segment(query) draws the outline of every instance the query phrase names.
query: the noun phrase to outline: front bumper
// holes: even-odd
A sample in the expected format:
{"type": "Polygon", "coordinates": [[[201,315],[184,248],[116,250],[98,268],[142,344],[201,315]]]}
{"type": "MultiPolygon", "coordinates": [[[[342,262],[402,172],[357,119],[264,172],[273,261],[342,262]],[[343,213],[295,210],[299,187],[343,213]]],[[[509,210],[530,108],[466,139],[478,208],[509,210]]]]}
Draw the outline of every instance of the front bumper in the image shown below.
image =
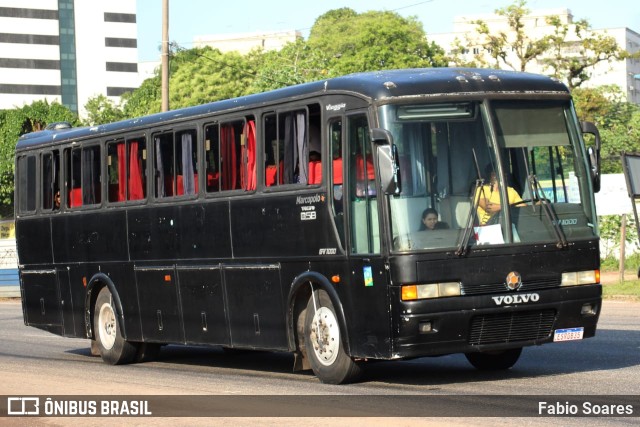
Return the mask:
{"type": "Polygon", "coordinates": [[[511,292],[500,294],[465,296],[406,302],[400,301],[399,288],[392,288],[392,299],[397,302],[394,318],[393,358],[408,358],[448,354],[498,350],[543,344],[553,342],[555,329],[584,327],[583,338],[594,337],[601,307],[602,288],[600,284],[579,286],[543,290],[525,293],[511,292]],[[590,304],[591,310],[584,309],[590,304]]]}

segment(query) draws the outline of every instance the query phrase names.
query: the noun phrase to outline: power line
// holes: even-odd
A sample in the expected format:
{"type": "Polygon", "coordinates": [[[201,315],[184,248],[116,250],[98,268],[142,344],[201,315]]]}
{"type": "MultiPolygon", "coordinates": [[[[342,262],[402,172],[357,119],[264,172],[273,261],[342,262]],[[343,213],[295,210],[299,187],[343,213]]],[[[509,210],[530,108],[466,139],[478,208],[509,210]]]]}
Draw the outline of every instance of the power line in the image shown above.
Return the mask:
{"type": "Polygon", "coordinates": [[[417,6],[424,4],[433,2],[433,0],[428,0],[405,6],[390,10],[393,12],[417,6]]]}

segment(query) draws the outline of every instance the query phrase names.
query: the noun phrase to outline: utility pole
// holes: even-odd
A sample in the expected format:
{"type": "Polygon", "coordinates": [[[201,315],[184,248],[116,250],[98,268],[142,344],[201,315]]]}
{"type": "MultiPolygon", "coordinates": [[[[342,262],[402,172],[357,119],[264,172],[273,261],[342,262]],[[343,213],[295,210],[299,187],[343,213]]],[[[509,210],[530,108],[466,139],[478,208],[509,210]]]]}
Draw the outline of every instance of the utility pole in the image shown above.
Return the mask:
{"type": "Polygon", "coordinates": [[[161,59],[161,87],[162,111],[165,112],[169,110],[169,0],[162,0],[162,36],[161,59]]]}
{"type": "Polygon", "coordinates": [[[626,240],[627,218],[627,213],[623,214],[622,215],[621,233],[620,244],[619,271],[619,282],[624,284],[625,262],[625,250],[626,240]]]}

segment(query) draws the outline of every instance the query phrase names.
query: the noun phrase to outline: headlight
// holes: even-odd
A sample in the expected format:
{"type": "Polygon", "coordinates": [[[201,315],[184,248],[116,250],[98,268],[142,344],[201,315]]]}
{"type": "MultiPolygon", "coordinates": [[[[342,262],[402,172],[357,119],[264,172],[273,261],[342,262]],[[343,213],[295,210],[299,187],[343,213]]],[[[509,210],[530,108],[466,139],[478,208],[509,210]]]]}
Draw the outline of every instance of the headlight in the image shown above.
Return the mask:
{"type": "Polygon", "coordinates": [[[457,296],[461,295],[461,287],[459,282],[443,282],[441,283],[415,285],[403,285],[401,289],[401,299],[404,301],[408,301],[422,299],[457,296]]]}
{"type": "Polygon", "coordinates": [[[593,284],[600,283],[600,270],[587,270],[589,271],[571,272],[567,272],[562,274],[561,282],[561,286],[573,286],[580,285],[593,284]]]}

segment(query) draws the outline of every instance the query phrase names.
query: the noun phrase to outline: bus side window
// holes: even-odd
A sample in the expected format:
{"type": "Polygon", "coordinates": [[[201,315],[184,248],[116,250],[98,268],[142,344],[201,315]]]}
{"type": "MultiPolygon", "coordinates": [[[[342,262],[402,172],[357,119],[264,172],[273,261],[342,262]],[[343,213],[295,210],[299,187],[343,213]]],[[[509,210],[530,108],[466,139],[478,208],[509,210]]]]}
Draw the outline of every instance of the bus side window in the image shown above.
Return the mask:
{"type": "Polygon", "coordinates": [[[308,156],[309,160],[308,169],[308,177],[307,184],[312,185],[322,184],[322,173],[321,150],[321,132],[317,123],[319,120],[319,116],[309,116],[309,143],[308,156]]]}
{"type": "Polygon", "coordinates": [[[254,119],[248,119],[245,123],[243,131],[242,147],[241,174],[241,188],[246,191],[251,191],[256,189],[257,170],[256,157],[257,148],[256,133],[256,125],[254,119]]]}
{"type": "Polygon", "coordinates": [[[126,200],[126,161],[125,157],[126,149],[124,141],[108,142],[107,147],[108,193],[108,202],[121,202],[126,200]]]}
{"type": "Polygon", "coordinates": [[[319,105],[310,103],[306,108],[267,114],[263,118],[263,143],[265,154],[265,186],[269,187],[288,184],[317,185],[322,182],[321,139],[319,105]]]}
{"type": "Polygon", "coordinates": [[[80,153],[81,149],[74,149],[73,152],[70,148],[64,150],[65,185],[66,208],[76,207],[81,200],[78,196],[81,190],[80,165],[80,153]],[[74,201],[72,204],[72,193],[74,196],[74,201]]]}
{"type": "Polygon", "coordinates": [[[369,160],[371,153],[368,122],[365,115],[357,115],[348,118],[348,140],[350,157],[349,161],[350,181],[350,190],[349,194],[351,210],[351,232],[352,253],[380,253],[380,243],[378,223],[378,212],[377,207],[373,164],[369,160]]]}
{"type": "Polygon", "coordinates": [[[146,146],[144,138],[128,139],[126,143],[123,140],[107,143],[107,154],[108,202],[122,202],[126,200],[140,200],[146,198],[146,146]]]}
{"type": "Polygon", "coordinates": [[[207,193],[220,191],[220,155],[219,132],[219,128],[218,124],[214,124],[205,126],[205,158],[206,180],[206,189],[207,193]]]}
{"type": "Polygon", "coordinates": [[[197,146],[197,134],[195,130],[178,131],[175,136],[175,153],[176,163],[174,167],[176,174],[174,178],[175,184],[175,195],[192,195],[198,193],[197,146]]]}
{"type": "Polygon", "coordinates": [[[219,149],[220,157],[220,187],[221,191],[241,189],[241,176],[242,154],[243,132],[245,123],[244,120],[238,120],[221,124],[220,129],[220,145],[219,149]]]}
{"type": "Polygon", "coordinates": [[[81,154],[81,186],[82,188],[80,205],[93,205],[101,203],[101,163],[100,146],[90,146],[82,149],[81,154]]]}
{"type": "Polygon", "coordinates": [[[155,198],[161,198],[173,196],[175,192],[175,182],[174,178],[175,172],[174,167],[175,163],[174,158],[175,156],[173,138],[173,133],[167,133],[163,134],[159,134],[154,137],[154,166],[155,188],[155,198]]]}
{"type": "Polygon", "coordinates": [[[18,183],[21,190],[17,192],[18,196],[18,207],[20,213],[25,213],[34,212],[36,208],[36,156],[32,155],[27,156],[22,156],[18,158],[18,183]]]}
{"type": "Polygon", "coordinates": [[[127,191],[128,189],[128,200],[141,200],[146,198],[146,143],[145,138],[139,138],[135,139],[127,140],[128,180],[127,191]]]}
{"type": "Polygon", "coordinates": [[[255,119],[248,115],[245,119],[234,120],[218,124],[213,124],[205,126],[205,147],[206,187],[208,193],[215,192],[241,189],[247,191],[256,190],[256,138],[255,119]]]}
{"type": "Polygon", "coordinates": [[[66,176],[65,186],[67,199],[66,207],[73,208],[88,205],[101,204],[101,165],[100,146],[96,145],[82,148],[67,149],[64,151],[66,176]]]}
{"type": "Polygon", "coordinates": [[[59,159],[58,150],[51,153],[44,153],[42,156],[42,176],[42,207],[44,211],[58,210],[60,208],[59,159]]]}
{"type": "Polygon", "coordinates": [[[282,183],[283,166],[282,155],[279,150],[281,145],[278,142],[277,114],[266,114],[263,119],[263,145],[265,153],[265,186],[269,187],[271,186],[278,185],[282,183]]]}

